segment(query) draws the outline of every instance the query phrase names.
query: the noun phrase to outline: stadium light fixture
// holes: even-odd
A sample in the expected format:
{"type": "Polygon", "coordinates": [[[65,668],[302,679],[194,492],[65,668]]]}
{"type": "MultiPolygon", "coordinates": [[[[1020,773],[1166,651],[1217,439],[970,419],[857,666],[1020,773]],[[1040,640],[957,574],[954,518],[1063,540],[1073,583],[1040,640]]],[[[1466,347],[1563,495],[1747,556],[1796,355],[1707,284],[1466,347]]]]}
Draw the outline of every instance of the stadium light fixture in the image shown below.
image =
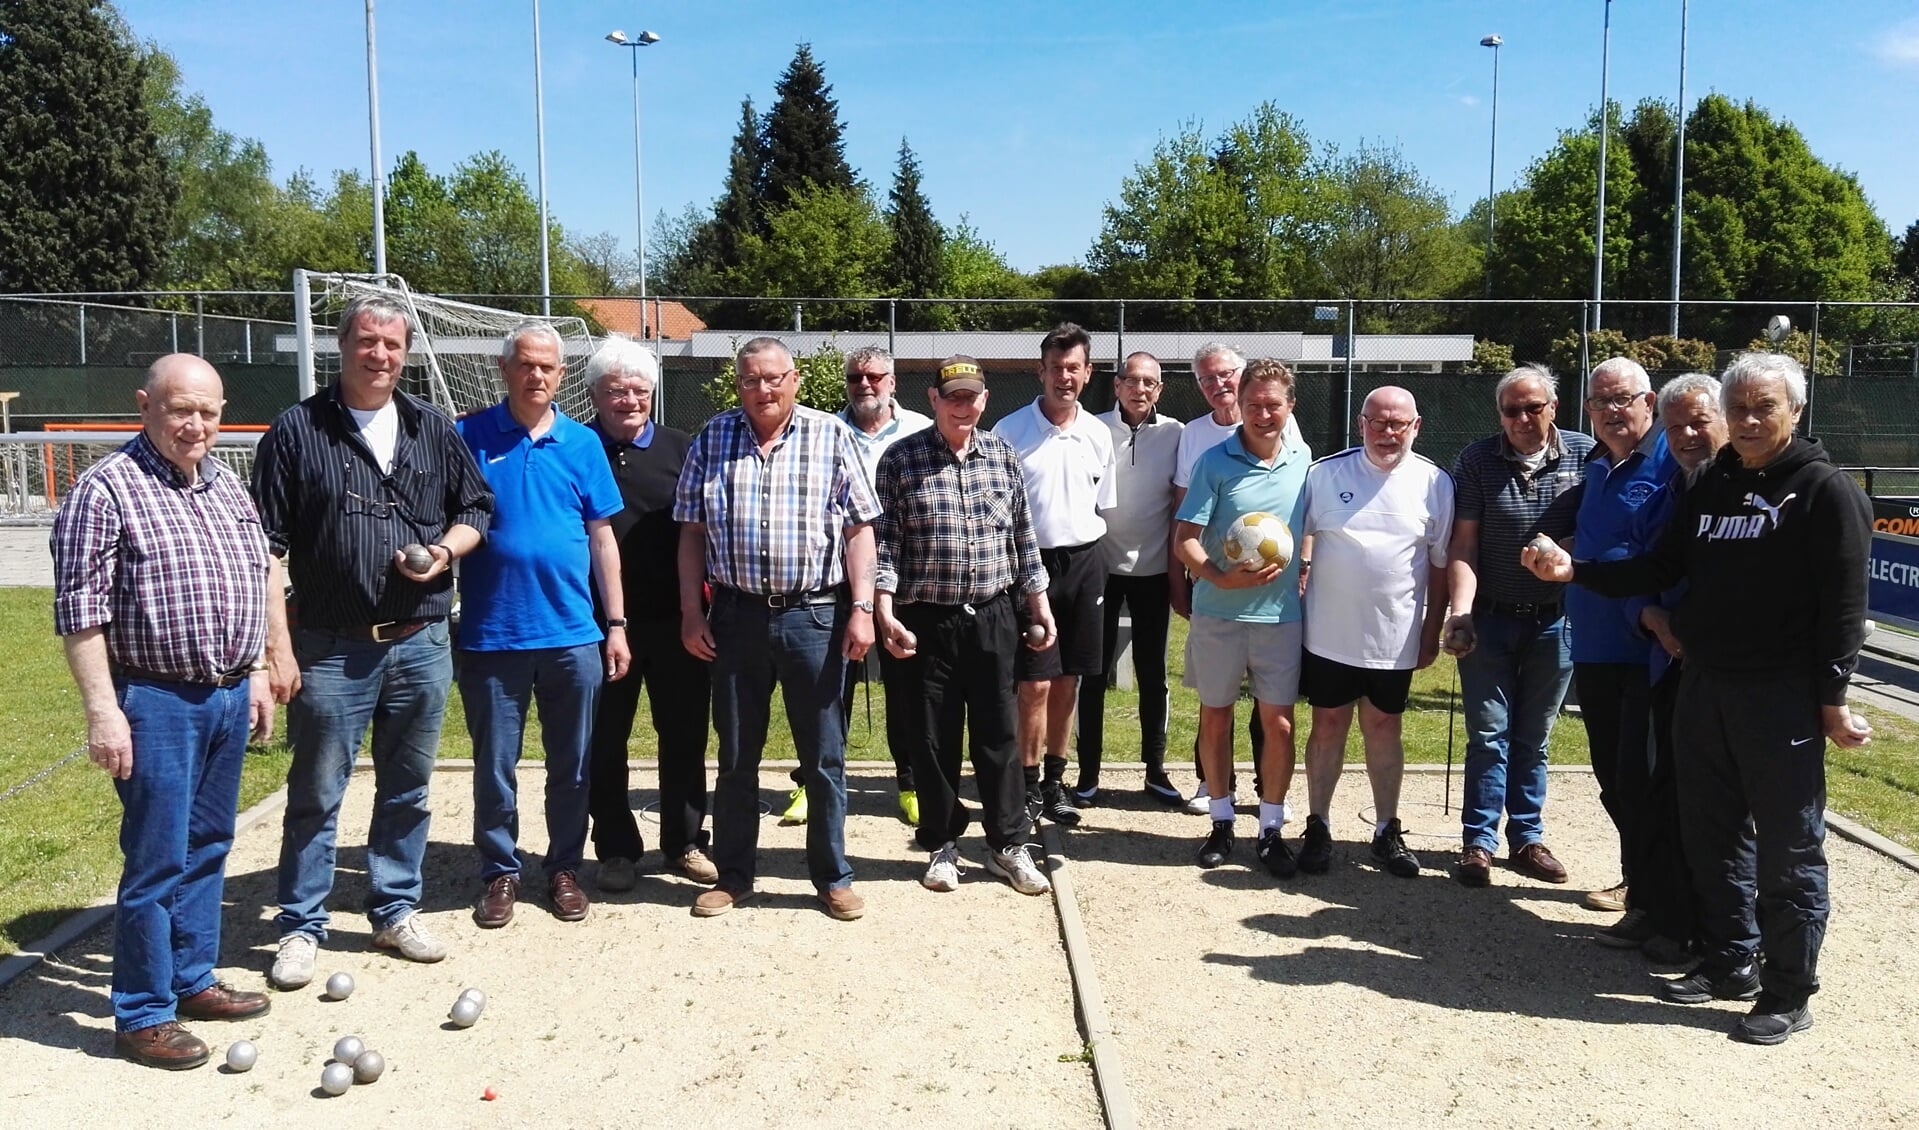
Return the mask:
{"type": "Polygon", "coordinates": [[[639,275],[640,318],[641,340],[647,338],[647,311],[646,246],[643,195],[642,137],[639,92],[638,49],[660,42],[662,37],[649,30],[643,30],[631,38],[622,30],[616,29],[605,36],[606,40],[618,46],[632,49],[632,92],[635,156],[635,185],[637,228],[637,254],[639,275]]]}
{"type": "Polygon", "coordinates": [[[1602,314],[1604,263],[1605,213],[1609,127],[1609,107],[1608,94],[1610,35],[1610,7],[1612,0],[1602,0],[1603,14],[1602,47],[1602,78],[1599,120],[1599,137],[1595,234],[1595,255],[1591,330],[1596,331],[1602,326],[1602,314]]]}
{"type": "Polygon", "coordinates": [[[1491,141],[1489,151],[1489,180],[1487,222],[1487,246],[1483,272],[1486,298],[1492,297],[1492,263],[1495,232],[1496,167],[1499,55],[1499,49],[1503,44],[1503,38],[1496,33],[1484,37],[1479,41],[1481,46],[1493,49],[1493,75],[1491,141]]]}

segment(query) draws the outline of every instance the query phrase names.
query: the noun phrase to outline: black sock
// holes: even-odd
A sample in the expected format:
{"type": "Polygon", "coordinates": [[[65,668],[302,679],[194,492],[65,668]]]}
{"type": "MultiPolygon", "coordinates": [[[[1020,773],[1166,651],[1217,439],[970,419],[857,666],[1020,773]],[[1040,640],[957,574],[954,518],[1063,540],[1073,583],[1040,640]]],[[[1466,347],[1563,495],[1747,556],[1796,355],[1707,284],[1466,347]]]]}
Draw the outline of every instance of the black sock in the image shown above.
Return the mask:
{"type": "Polygon", "coordinates": [[[1044,772],[1044,783],[1048,785],[1060,785],[1063,781],[1064,774],[1068,763],[1064,757],[1045,756],[1043,760],[1044,772]]]}
{"type": "Polygon", "coordinates": [[[1041,771],[1038,765],[1023,765],[1022,769],[1024,781],[1028,792],[1036,792],[1041,780],[1041,771]]]}

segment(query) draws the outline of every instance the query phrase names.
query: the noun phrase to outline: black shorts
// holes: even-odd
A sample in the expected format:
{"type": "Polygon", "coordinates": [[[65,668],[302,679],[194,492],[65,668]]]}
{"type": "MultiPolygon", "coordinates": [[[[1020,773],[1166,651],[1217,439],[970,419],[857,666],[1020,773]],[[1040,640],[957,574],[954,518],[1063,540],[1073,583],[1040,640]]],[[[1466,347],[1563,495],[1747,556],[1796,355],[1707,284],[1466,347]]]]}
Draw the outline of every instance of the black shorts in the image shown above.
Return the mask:
{"type": "MultiPolygon", "coordinates": [[[[1015,661],[1015,676],[1018,681],[1046,680],[1059,676],[1093,677],[1102,675],[1103,606],[1106,572],[1096,542],[1039,551],[1048,575],[1047,599],[1056,624],[1056,644],[1041,653],[1020,644],[1015,661]]],[[[1030,622],[1025,602],[1021,599],[1019,623],[1022,633],[1030,622]]]]}
{"type": "Polygon", "coordinates": [[[1312,707],[1326,709],[1348,706],[1363,697],[1376,709],[1385,714],[1403,714],[1408,704],[1413,671],[1359,668],[1316,655],[1309,650],[1303,656],[1300,692],[1312,707]]]}

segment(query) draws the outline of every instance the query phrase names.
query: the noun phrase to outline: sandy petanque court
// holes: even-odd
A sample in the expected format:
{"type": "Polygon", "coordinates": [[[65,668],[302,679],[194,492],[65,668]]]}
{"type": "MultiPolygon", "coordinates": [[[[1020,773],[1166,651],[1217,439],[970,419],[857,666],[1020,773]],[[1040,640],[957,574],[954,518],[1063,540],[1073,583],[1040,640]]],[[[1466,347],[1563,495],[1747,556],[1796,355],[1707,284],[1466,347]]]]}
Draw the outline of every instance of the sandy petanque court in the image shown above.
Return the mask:
{"type": "MultiPolygon", "coordinates": [[[[1835,907],[1812,1029],[1776,1049],[1746,1047],[1724,1037],[1743,1005],[1673,1006],[1655,1002],[1643,959],[1593,944],[1591,931],[1614,920],[1579,907],[1584,890],[1613,882],[1608,836],[1589,773],[1555,772],[1548,810],[1549,841],[1574,874],[1568,887],[1546,887],[1500,869],[1490,890],[1466,891],[1446,877],[1458,815],[1441,815],[1441,774],[1409,773],[1405,822],[1428,870],[1410,882],[1378,873],[1367,859],[1364,773],[1348,771],[1333,818],[1338,851],[1332,873],[1281,883],[1251,869],[1250,839],[1227,867],[1203,874],[1192,863],[1204,821],[1137,801],[1137,774],[1109,767],[1106,785],[1125,790],[1063,838],[1069,905],[1020,896],[984,875],[978,838],[961,845],[969,865],[959,892],[936,896],[917,886],[924,859],[892,812],[890,767],[855,766],[848,839],[868,917],[839,924],[819,911],[804,876],[803,831],[763,820],[761,899],[718,920],[690,918],[694,885],[654,870],[630,894],[598,897],[585,923],[562,924],[547,914],[536,882],[511,926],[484,933],[470,922],[469,776],[450,766],[437,778],[425,913],[453,948],[445,963],[420,967],[371,951],[360,903],[371,779],[356,779],[342,820],[343,870],[317,980],[253,1022],[194,1025],[220,1060],[229,1041],[252,1039],[260,1053],[253,1071],[159,1072],[113,1058],[107,993],[110,933],[95,928],[0,993],[0,1125],[97,1127],[128,1122],[248,1126],[912,1126],[969,1127],[1212,1126],[1902,1125],[1919,1122],[1919,981],[1908,940],[1919,917],[1919,874],[1836,835],[1829,837],[1835,907]],[[386,1056],[385,1078],[331,1098],[317,1088],[328,1050],[350,1032],[386,1056]],[[467,985],[490,995],[482,1020],[466,1031],[447,1024],[447,1008],[467,985]],[[1084,921],[1078,976],[1093,999],[1077,998],[1061,921],[1084,921]],[[349,1000],[324,1001],[321,981],[340,970],[358,981],[349,1000]]],[[[222,975],[244,987],[261,988],[275,938],[271,923],[278,812],[240,835],[231,862],[222,975]]],[[[541,773],[523,774],[527,848],[538,851],[541,773]]],[[[785,775],[770,767],[762,779],[769,800],[785,775]]]]}

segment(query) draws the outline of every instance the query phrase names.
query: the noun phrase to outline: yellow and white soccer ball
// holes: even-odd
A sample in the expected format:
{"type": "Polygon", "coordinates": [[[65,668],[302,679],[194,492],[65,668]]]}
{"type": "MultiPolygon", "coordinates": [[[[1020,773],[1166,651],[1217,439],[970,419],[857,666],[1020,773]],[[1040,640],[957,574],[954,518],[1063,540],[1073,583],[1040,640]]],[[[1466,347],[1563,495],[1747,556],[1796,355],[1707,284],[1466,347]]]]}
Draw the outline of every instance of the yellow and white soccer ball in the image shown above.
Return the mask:
{"type": "Polygon", "coordinates": [[[1294,539],[1291,531],[1283,520],[1271,513],[1255,511],[1242,514],[1226,530],[1222,544],[1222,552],[1228,566],[1240,566],[1252,561],[1256,568],[1276,563],[1282,569],[1288,565],[1294,555],[1294,539]]]}

